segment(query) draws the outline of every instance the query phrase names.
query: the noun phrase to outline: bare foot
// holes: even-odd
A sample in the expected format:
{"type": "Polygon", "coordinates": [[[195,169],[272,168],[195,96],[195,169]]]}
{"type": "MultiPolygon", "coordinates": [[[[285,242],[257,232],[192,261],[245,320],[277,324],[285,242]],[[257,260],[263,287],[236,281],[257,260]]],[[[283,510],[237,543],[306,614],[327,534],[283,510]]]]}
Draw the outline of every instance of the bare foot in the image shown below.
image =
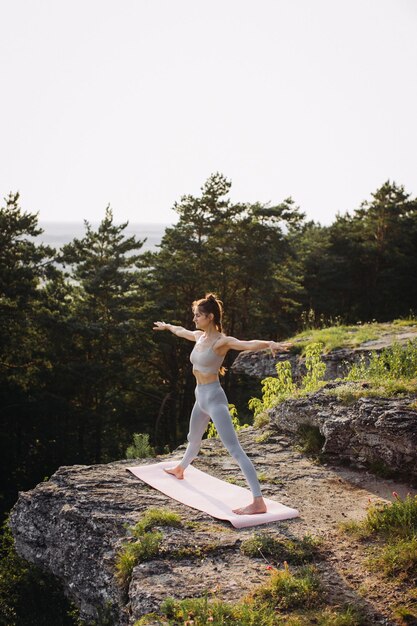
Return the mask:
{"type": "Polygon", "coordinates": [[[176,466],[178,467],[170,468],[163,468],[165,472],[173,475],[177,478],[179,479],[183,479],[184,477],[184,469],[180,466],[176,466]]]}
{"type": "Polygon", "coordinates": [[[245,507],[240,508],[232,510],[234,513],[242,515],[249,514],[259,514],[264,513],[268,510],[262,496],[254,498],[253,503],[245,507]]]}

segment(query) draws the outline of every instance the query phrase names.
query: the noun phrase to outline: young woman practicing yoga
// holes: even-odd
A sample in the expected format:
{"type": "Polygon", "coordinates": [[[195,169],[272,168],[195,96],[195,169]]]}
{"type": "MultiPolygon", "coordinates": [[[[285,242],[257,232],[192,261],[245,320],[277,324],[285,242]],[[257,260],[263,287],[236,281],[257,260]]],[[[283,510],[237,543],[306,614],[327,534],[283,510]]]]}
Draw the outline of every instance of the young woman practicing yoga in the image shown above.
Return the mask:
{"type": "Polygon", "coordinates": [[[185,468],[195,459],[198,454],[203,436],[211,418],[223,443],[229,452],[238,463],[250,487],[253,497],[253,502],[245,507],[233,510],[238,514],[255,514],[267,512],[266,505],[262,496],[260,486],[254,466],[240,445],[233,425],[228,407],[228,400],[219,380],[218,375],[226,354],[231,349],[239,351],[255,351],[270,348],[273,354],[278,351],[287,351],[292,344],[287,342],[282,343],[258,340],[242,341],[224,334],[222,328],[222,302],[213,294],[207,294],[205,298],[193,302],[194,322],[197,330],[193,331],[159,321],[155,322],[154,330],[168,330],[178,336],[196,342],[190,356],[197,384],[195,391],[196,400],[191,415],[188,437],[188,445],[183,458],[176,467],[164,470],[180,479],[183,478],[185,468]]]}

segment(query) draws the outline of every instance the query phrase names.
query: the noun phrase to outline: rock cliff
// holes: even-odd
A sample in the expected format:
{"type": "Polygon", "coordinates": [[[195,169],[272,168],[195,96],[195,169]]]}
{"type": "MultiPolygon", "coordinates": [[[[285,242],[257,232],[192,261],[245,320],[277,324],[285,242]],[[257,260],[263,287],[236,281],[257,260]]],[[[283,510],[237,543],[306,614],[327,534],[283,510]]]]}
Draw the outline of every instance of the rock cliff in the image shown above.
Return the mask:
{"type": "MultiPolygon", "coordinates": [[[[31,562],[53,573],[63,581],[67,593],[79,606],[86,623],[132,625],[143,615],[156,610],[167,596],[179,598],[208,595],[235,602],[256,586],[266,581],[268,560],[261,554],[256,558],[243,555],[240,546],[245,538],[252,537],[256,529],[235,529],[226,522],[218,521],[203,513],[185,506],[149,487],[126,470],[127,465],[158,461],[168,457],[162,456],[155,459],[116,462],[104,465],[60,467],[53,476],[30,491],[21,493],[11,513],[10,522],[18,553],[31,562]],[[115,558],[124,542],[132,540],[127,527],[136,523],[148,509],[156,507],[179,513],[183,523],[179,528],[161,527],[163,538],[158,555],[135,566],[126,587],[122,588],[116,577],[115,558]]],[[[340,539],[336,526],[342,520],[363,518],[369,499],[389,499],[393,489],[401,496],[412,490],[409,485],[383,479],[353,468],[324,464],[319,465],[293,448],[289,439],[278,430],[278,415],[274,414],[271,424],[261,430],[246,427],[238,436],[257,469],[265,495],[300,510],[300,518],[263,526],[260,530],[278,538],[301,539],[306,533],[321,538],[323,557],[317,564],[329,603],[349,602],[361,606],[373,624],[396,624],[391,618],[393,601],[409,593],[401,582],[385,583],[366,572],[364,546],[340,539]],[[366,583],[367,593],[365,598],[360,588],[366,583]]],[[[204,441],[195,466],[222,479],[245,484],[239,469],[216,438],[204,441]]],[[[169,457],[180,459],[184,445],[169,457]]],[[[314,413],[315,398],[311,406],[303,409],[314,413]]],[[[412,414],[407,412],[407,419],[412,419],[412,414]]],[[[286,414],[290,420],[290,406],[286,414]]]]}
{"type": "MultiPolygon", "coordinates": [[[[121,461],[104,465],[60,467],[48,480],[21,494],[9,517],[18,554],[60,578],[68,596],[75,600],[86,623],[133,626],[140,617],[158,609],[164,599],[208,595],[235,602],[259,584],[265,582],[267,559],[261,553],[256,557],[246,556],[241,549],[242,541],[254,535],[256,529],[235,529],[227,523],[185,506],[146,485],[125,469],[129,465],[181,458],[185,444],[172,453],[152,459],[121,461]],[[156,556],[138,562],[123,587],[116,574],[116,561],[121,548],[133,539],[129,530],[151,507],[177,512],[183,521],[179,527],[161,527],[162,541],[156,556]]],[[[400,581],[385,582],[376,574],[370,574],[366,566],[367,550],[359,542],[340,537],[338,522],[363,518],[370,500],[390,500],[393,490],[401,497],[415,492],[410,483],[417,478],[417,427],[416,394],[397,399],[365,398],[348,402],[337,395],[338,383],[329,383],[320,391],[307,397],[287,401],[270,411],[270,423],[261,429],[245,428],[238,433],[241,443],[254,462],[265,495],[300,510],[300,518],[262,526],[261,530],[276,538],[301,539],[307,534],[321,538],[321,557],[317,565],[329,604],[349,603],[361,607],[372,625],[394,625],[393,606],[400,599],[408,603],[412,592],[400,581]],[[293,444],[300,427],[306,423],[319,430],[323,438],[321,463],[308,458],[293,444]],[[379,469],[397,472],[397,479],[377,477],[365,468],[379,469]]],[[[216,438],[204,441],[195,466],[219,478],[246,486],[239,469],[216,438]]],[[[244,371],[259,378],[275,374],[274,359],[266,354],[242,353],[233,366],[234,371],[244,371]]],[[[386,348],[387,340],[355,350],[338,350],[326,356],[328,379],[344,375],[347,361],[355,360],[365,350],[386,348]]],[[[302,362],[292,357],[296,377],[302,373],[302,362]]]]}

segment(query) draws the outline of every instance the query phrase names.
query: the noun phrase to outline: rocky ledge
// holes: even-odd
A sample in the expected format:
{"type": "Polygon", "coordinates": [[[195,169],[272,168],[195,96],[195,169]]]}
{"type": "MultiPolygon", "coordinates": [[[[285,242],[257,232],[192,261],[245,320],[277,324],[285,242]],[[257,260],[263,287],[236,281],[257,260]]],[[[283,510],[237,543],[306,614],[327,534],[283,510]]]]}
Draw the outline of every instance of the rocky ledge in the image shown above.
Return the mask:
{"type": "MultiPolygon", "coordinates": [[[[132,625],[143,615],[157,610],[166,597],[181,598],[215,594],[217,598],[235,602],[268,578],[267,559],[261,554],[257,557],[246,556],[240,549],[243,540],[260,530],[276,538],[297,540],[308,534],[321,538],[324,558],[317,564],[329,603],[353,603],[363,608],[372,624],[396,624],[391,618],[393,602],[404,596],[406,589],[400,581],[387,583],[367,573],[362,545],[340,539],[336,526],[341,520],[363,518],[370,499],[389,500],[394,489],[402,498],[412,489],[409,485],[377,477],[362,470],[314,462],[292,447],[290,439],[278,431],[278,427],[292,432],[295,415],[307,412],[326,433],[337,432],[329,426],[335,410],[340,421],[339,445],[353,450],[356,430],[367,422],[369,445],[383,455],[385,447],[399,462],[400,454],[410,469],[416,467],[410,456],[411,449],[416,449],[416,413],[408,410],[403,402],[397,402],[398,413],[393,415],[393,405],[377,400],[359,402],[360,418],[350,409],[320,394],[273,411],[271,424],[260,430],[246,428],[238,433],[242,445],[252,459],[261,481],[264,495],[300,510],[300,518],[238,530],[199,511],[186,507],[143,483],[126,470],[126,466],[163,460],[167,457],[89,466],[78,465],[61,467],[53,476],[30,491],[22,492],[11,513],[10,522],[18,554],[60,578],[68,596],[76,602],[86,623],[132,625]],[[150,507],[177,512],[183,522],[179,528],[161,527],[163,539],[158,555],[135,566],[124,588],[118,581],[116,574],[116,557],[123,543],[132,539],[127,526],[135,524],[150,507]],[[384,423],[396,445],[378,442],[379,425],[384,423]],[[399,440],[404,441],[404,451],[400,453],[398,447],[399,440]],[[366,598],[362,591],[366,583],[366,598]]],[[[195,466],[224,480],[230,480],[246,486],[240,470],[217,439],[204,440],[195,466]]],[[[181,446],[170,458],[179,459],[185,446],[181,446]]]]}
{"type": "Polygon", "coordinates": [[[324,440],[321,451],[339,462],[346,462],[358,468],[369,467],[386,474],[394,474],[417,483],[417,394],[410,394],[404,397],[384,398],[380,397],[361,397],[356,400],[352,399],[357,388],[367,385],[353,382],[338,383],[326,383],[320,391],[301,398],[288,400],[278,405],[270,411],[270,419],[279,431],[295,435],[306,425],[318,428],[324,440]]]}

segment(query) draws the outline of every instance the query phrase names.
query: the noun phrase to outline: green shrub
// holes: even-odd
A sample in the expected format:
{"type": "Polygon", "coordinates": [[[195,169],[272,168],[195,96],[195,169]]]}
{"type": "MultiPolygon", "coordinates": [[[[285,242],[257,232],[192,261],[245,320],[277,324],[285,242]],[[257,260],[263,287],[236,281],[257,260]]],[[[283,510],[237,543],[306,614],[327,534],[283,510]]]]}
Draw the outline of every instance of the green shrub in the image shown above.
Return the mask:
{"type": "Polygon", "coordinates": [[[401,379],[407,380],[417,378],[417,340],[412,341],[408,341],[406,345],[395,343],[391,347],[383,349],[380,353],[373,352],[369,361],[363,356],[358,364],[353,364],[345,380],[357,381],[358,380],[369,380],[375,382],[395,381],[401,379]]]}
{"type": "Polygon", "coordinates": [[[298,397],[317,390],[326,383],[322,380],[326,370],[326,366],[321,359],[321,355],[323,347],[323,343],[314,343],[307,346],[305,362],[306,374],[302,379],[299,389],[293,381],[291,363],[286,361],[276,363],[275,368],[277,373],[277,377],[267,377],[261,381],[262,399],[253,397],[248,401],[248,408],[254,412],[254,426],[259,427],[268,423],[267,410],[272,408],[281,402],[291,397],[298,397]]]}
{"type": "Polygon", "coordinates": [[[126,459],[146,458],[155,455],[155,451],[153,447],[149,443],[149,434],[139,433],[133,433],[133,445],[129,446],[126,451],[126,459]]]}

